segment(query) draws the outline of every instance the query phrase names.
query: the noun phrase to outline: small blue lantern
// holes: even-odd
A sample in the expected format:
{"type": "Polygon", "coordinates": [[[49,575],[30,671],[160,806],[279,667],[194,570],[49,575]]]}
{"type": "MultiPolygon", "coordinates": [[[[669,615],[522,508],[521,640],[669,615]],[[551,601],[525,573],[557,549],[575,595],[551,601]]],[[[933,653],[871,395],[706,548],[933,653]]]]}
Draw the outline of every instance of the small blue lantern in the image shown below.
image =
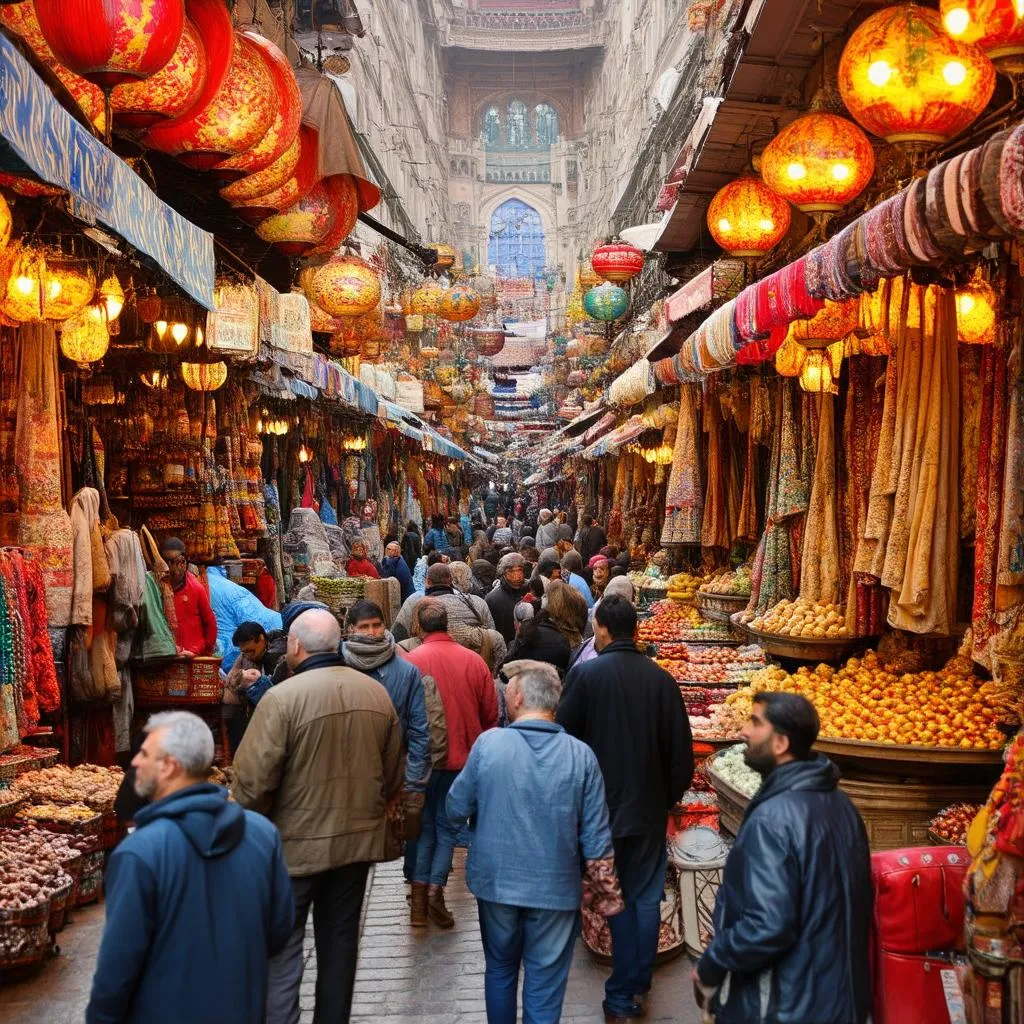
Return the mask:
{"type": "Polygon", "coordinates": [[[583,299],[584,310],[592,319],[610,323],[620,318],[627,310],[629,306],[629,300],[628,293],[620,287],[610,282],[606,282],[587,291],[583,299]]]}

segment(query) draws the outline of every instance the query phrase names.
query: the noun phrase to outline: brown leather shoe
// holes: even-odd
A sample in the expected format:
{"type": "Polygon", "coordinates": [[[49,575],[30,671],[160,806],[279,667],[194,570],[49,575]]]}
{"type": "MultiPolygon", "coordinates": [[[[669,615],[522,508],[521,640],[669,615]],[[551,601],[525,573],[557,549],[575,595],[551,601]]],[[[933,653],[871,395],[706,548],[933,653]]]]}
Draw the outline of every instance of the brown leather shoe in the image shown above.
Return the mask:
{"type": "Polygon", "coordinates": [[[446,906],[444,896],[444,887],[432,885],[428,889],[427,904],[427,909],[431,920],[443,929],[452,929],[455,924],[455,919],[446,906]]]}
{"type": "Polygon", "coordinates": [[[602,1007],[606,1024],[624,1024],[642,1018],[645,1014],[645,1009],[635,1003],[631,1011],[625,1014],[617,1014],[609,1010],[606,1001],[602,1003],[602,1007]]]}
{"type": "Polygon", "coordinates": [[[428,885],[424,883],[417,883],[413,882],[411,888],[410,926],[414,928],[426,928],[428,924],[428,885]]]}

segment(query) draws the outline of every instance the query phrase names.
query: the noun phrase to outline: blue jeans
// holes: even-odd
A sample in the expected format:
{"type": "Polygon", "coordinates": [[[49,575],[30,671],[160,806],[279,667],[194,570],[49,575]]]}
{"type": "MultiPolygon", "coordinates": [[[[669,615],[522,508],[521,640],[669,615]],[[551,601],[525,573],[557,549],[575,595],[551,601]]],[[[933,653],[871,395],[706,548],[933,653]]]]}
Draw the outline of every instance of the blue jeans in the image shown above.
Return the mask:
{"type": "Polygon", "coordinates": [[[517,1024],[517,993],[520,965],[524,967],[522,1024],[556,1024],[560,1019],[576,939],[579,932],[579,914],[576,910],[566,911],[534,909],[478,900],[480,930],[485,954],[485,996],[488,1024],[517,1024]]]}
{"type": "Polygon", "coordinates": [[[627,1014],[634,1004],[634,997],[650,990],[657,949],[660,927],[660,906],[663,896],[667,862],[664,831],[658,836],[633,836],[614,839],[615,860],[626,907],[624,911],[608,920],[612,941],[613,970],[606,984],[607,1010],[617,1014],[627,1014]]]}
{"type": "Polygon", "coordinates": [[[441,886],[446,885],[452,866],[454,850],[458,840],[458,831],[448,818],[445,805],[448,793],[459,772],[446,770],[433,772],[427,788],[422,818],[422,830],[416,845],[416,861],[413,881],[441,886]]]}

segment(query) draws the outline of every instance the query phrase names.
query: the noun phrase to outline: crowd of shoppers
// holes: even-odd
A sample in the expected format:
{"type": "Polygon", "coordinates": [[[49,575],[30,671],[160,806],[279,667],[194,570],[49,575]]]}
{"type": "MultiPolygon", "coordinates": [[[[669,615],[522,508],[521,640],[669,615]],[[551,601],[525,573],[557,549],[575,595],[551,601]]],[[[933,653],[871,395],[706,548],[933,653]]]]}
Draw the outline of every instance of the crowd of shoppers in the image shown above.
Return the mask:
{"type": "MultiPolygon", "coordinates": [[[[375,564],[360,541],[351,544],[350,573],[397,578],[404,602],[393,624],[373,601],[357,601],[343,621],[318,602],[294,602],[282,609],[282,631],[243,621],[233,635],[241,655],[226,678],[223,716],[235,764],[231,793],[205,782],[213,757],[213,737],[203,720],[185,712],[154,715],[140,738],[117,807],[136,829],[113,853],[107,875],[108,918],[87,1015],[88,1024],[218,1019],[243,1024],[297,1024],[304,966],[303,944],[310,908],[317,956],[316,1021],[345,1022],[351,1011],[363,897],[371,864],[404,854],[411,928],[456,927],[444,895],[457,845],[469,845],[466,880],[478,903],[488,1021],[515,1024],[521,976],[523,1024],[555,1024],[560,1018],[583,902],[609,920],[613,961],[602,1004],[606,1022],[644,1017],[654,974],[666,873],[666,818],[690,785],[694,765],[689,724],[676,682],[636,645],[637,615],[627,561],[588,514],[575,535],[563,515],[544,508],[497,516],[489,528],[436,516],[423,538],[413,522],[375,564]]],[[[866,835],[830,761],[812,751],[819,724],[812,705],[794,694],[759,694],[744,733],[748,762],[766,781],[749,806],[718,895],[714,937],[692,974],[696,995],[721,1024],[753,1021],[864,1024],[870,1000],[867,951],[871,893],[866,835]]],[[[195,654],[209,647],[209,609],[188,578],[184,548],[164,546],[174,594],[195,654]]]]}

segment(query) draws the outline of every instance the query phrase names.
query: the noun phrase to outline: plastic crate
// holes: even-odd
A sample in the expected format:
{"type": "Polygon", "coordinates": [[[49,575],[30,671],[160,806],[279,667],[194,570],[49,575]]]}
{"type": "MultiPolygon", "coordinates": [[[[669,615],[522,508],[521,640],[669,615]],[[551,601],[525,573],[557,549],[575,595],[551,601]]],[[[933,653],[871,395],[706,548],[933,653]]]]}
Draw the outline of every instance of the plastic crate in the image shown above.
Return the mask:
{"type": "Polygon", "coordinates": [[[134,692],[136,703],[155,705],[194,704],[219,704],[222,698],[223,686],[219,674],[221,658],[198,657],[193,659],[177,658],[157,663],[136,663],[133,678],[134,692]]]}

